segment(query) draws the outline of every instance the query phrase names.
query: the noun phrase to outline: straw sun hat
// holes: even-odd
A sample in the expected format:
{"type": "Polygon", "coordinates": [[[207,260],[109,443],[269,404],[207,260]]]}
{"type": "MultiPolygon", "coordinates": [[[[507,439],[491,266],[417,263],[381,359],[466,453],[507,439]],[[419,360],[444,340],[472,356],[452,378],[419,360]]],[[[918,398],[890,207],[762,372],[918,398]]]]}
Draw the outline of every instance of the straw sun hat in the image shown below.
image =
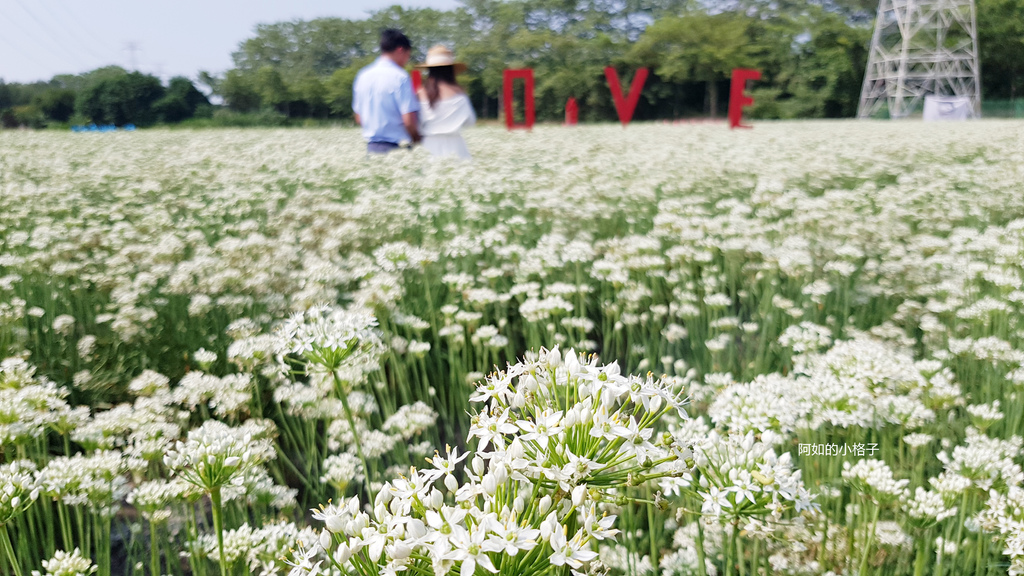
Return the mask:
{"type": "Polygon", "coordinates": [[[455,61],[453,51],[442,45],[437,45],[429,49],[424,63],[415,66],[416,68],[425,69],[436,67],[453,66],[456,73],[463,73],[467,68],[465,63],[455,61]]]}

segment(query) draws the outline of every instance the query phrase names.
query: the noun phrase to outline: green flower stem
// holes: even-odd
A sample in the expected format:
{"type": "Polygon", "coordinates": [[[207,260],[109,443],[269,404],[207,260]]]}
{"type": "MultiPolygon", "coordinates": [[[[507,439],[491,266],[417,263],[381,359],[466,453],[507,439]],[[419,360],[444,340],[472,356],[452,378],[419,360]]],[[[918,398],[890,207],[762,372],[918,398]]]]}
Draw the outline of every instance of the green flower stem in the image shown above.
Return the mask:
{"type": "Polygon", "coordinates": [[[2,546],[7,559],[13,570],[14,576],[23,576],[21,568],[14,551],[6,524],[0,524],[0,546],[2,546]]]}
{"type": "Polygon", "coordinates": [[[868,535],[865,543],[864,550],[859,569],[860,576],[866,576],[867,572],[867,565],[869,556],[874,539],[876,530],[880,506],[874,505],[872,513],[872,517],[868,535]]]}
{"type": "Polygon", "coordinates": [[[921,536],[917,542],[915,559],[914,564],[914,576],[924,576],[925,568],[927,564],[927,555],[928,543],[927,536],[921,536]]]}
{"type": "MultiPolygon", "coordinates": [[[[375,500],[375,494],[373,490],[370,474],[370,469],[362,450],[351,409],[350,409],[346,394],[339,393],[351,431],[358,455],[363,467],[364,477],[371,505],[375,500]]],[[[336,373],[332,372],[340,393],[341,389],[341,383],[336,373]]]]}
{"type": "Polygon", "coordinates": [[[704,545],[704,540],[703,521],[701,515],[698,514],[696,519],[697,525],[697,539],[696,543],[697,561],[697,576],[707,576],[706,569],[706,561],[704,545]]]}
{"type": "Polygon", "coordinates": [[[734,530],[735,546],[736,558],[737,556],[738,572],[739,576],[745,576],[746,571],[745,568],[745,559],[743,547],[743,541],[742,537],[738,535],[738,524],[734,530]]]}
{"type": "MultiPolygon", "coordinates": [[[[188,530],[188,542],[194,542],[198,538],[199,530],[194,503],[189,503],[186,518],[188,530]]],[[[197,576],[206,576],[205,563],[198,561],[196,553],[195,554],[188,554],[188,561],[191,569],[191,573],[197,576]]]]}
{"type": "Polygon", "coordinates": [[[64,549],[66,550],[72,547],[73,543],[72,527],[68,517],[67,508],[63,501],[57,500],[57,507],[64,549]]]}
{"type": "Polygon", "coordinates": [[[160,576],[159,549],[159,541],[157,537],[158,526],[155,522],[150,522],[150,562],[151,576],[160,576]]]}
{"type": "Polygon", "coordinates": [[[212,511],[214,527],[217,537],[219,556],[219,563],[221,576],[227,576],[227,565],[224,554],[223,531],[220,486],[211,489],[210,494],[212,505],[212,511]]]}
{"type": "Polygon", "coordinates": [[[760,539],[754,539],[753,555],[753,559],[752,564],[753,574],[756,576],[759,574],[760,556],[760,546],[761,542],[760,539]]]}
{"type": "Polygon", "coordinates": [[[100,515],[100,529],[101,555],[98,562],[99,568],[98,573],[102,575],[104,574],[108,575],[112,573],[111,548],[111,530],[112,518],[100,515]]]}

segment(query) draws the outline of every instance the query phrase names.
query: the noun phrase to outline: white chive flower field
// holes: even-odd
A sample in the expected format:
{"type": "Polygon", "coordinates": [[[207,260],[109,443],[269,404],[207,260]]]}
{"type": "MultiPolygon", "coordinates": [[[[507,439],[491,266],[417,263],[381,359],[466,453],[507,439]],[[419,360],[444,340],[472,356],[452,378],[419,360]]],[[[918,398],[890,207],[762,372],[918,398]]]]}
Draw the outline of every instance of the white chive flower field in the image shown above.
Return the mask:
{"type": "Polygon", "coordinates": [[[481,127],[466,133],[474,162],[434,162],[420,149],[369,159],[355,129],[164,131],[103,134],[0,132],[0,573],[13,576],[156,575],[429,576],[732,576],[803,575],[916,576],[1024,574],[1024,129],[1020,123],[980,121],[958,124],[843,122],[760,123],[751,131],[730,131],[721,125],[542,126],[530,132],[481,127]]]}

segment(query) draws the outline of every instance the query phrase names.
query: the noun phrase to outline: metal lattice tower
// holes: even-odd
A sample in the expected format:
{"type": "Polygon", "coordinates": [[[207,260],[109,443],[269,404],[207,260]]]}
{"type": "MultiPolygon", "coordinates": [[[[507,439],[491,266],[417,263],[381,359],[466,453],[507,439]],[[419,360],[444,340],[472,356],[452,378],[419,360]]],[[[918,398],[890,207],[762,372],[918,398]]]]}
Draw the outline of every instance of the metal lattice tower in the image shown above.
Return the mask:
{"type": "Polygon", "coordinates": [[[880,0],[858,111],[859,118],[870,118],[887,104],[890,118],[905,118],[918,109],[926,95],[957,96],[970,98],[974,117],[980,117],[981,103],[975,0],[880,0]]]}

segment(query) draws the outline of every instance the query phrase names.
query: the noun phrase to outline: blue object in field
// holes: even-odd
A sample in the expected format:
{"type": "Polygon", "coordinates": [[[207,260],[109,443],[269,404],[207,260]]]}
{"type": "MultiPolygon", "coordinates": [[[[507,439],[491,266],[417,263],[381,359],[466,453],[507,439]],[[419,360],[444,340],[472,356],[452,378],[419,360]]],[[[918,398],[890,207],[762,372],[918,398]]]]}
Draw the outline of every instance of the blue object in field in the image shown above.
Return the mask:
{"type": "MultiPolygon", "coordinates": [[[[85,132],[115,132],[119,130],[118,126],[111,124],[97,126],[94,122],[87,125],[75,125],[71,126],[71,130],[76,133],[85,132]]],[[[136,127],[134,124],[130,123],[125,125],[121,128],[125,131],[135,131],[136,127]]]]}

